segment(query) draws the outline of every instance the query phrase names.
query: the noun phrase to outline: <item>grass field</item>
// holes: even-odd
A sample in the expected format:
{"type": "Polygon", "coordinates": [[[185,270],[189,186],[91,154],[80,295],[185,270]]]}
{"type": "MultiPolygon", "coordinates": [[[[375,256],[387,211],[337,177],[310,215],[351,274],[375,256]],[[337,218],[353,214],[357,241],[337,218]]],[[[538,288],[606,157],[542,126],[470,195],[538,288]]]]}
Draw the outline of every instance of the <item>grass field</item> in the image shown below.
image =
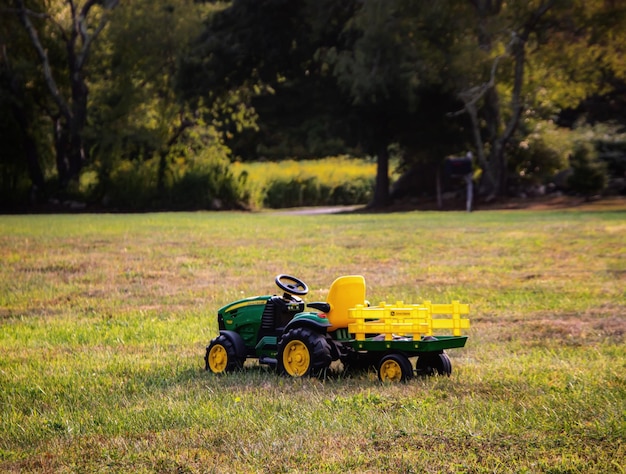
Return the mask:
{"type": "Polygon", "coordinates": [[[113,215],[0,216],[0,472],[479,472],[624,473],[626,461],[626,211],[618,209],[609,211],[489,211],[473,213],[408,212],[392,214],[300,215],[212,213],[113,215]],[[470,338],[467,347],[450,351],[453,376],[418,379],[399,385],[380,384],[374,373],[351,377],[336,373],[325,380],[285,378],[252,364],[241,373],[217,377],[203,371],[204,346],[217,334],[216,309],[236,298],[276,292],[273,279],[277,273],[292,273],[310,284],[309,300],[322,300],[335,276],[360,273],[367,279],[369,301],[446,302],[455,298],[472,305],[470,338]]]}

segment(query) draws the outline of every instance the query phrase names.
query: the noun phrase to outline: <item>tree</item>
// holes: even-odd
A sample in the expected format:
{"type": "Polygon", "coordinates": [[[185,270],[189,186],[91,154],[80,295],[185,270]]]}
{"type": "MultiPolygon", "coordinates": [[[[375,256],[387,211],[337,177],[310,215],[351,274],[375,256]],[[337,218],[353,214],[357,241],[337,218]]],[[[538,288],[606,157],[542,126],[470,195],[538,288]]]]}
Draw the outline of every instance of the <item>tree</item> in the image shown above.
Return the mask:
{"type": "Polygon", "coordinates": [[[437,169],[447,154],[458,151],[464,139],[463,125],[445,119],[445,113],[458,104],[446,72],[455,58],[457,39],[454,29],[459,17],[463,17],[463,11],[450,2],[413,2],[408,0],[362,2],[343,33],[348,39],[337,46],[334,71],[340,85],[348,92],[365,123],[363,124],[377,157],[378,167],[374,206],[383,205],[389,202],[388,147],[395,142],[406,152],[405,164],[409,166],[418,162],[430,169],[437,169]]]}
{"type": "Polygon", "coordinates": [[[65,187],[72,180],[76,178],[89,157],[84,142],[84,132],[88,118],[88,102],[87,65],[93,43],[103,30],[108,20],[108,13],[117,6],[118,0],[88,0],[81,5],[73,0],[58,1],[50,4],[50,10],[45,12],[28,9],[24,0],[16,0],[18,13],[42,64],[45,82],[57,110],[53,113],[54,123],[57,170],[61,186],[65,187]],[[53,28],[58,35],[65,49],[65,68],[56,71],[47,50],[42,42],[40,32],[33,22],[34,18],[46,19],[48,28],[53,28]],[[66,81],[67,87],[60,82],[61,77],[66,81]]]}
{"type": "Polygon", "coordinates": [[[3,184],[28,176],[38,187],[49,178],[53,163],[46,157],[56,150],[57,175],[62,186],[75,179],[88,161],[98,173],[102,187],[119,175],[117,168],[133,168],[154,182],[159,195],[173,190],[172,183],[186,175],[199,161],[217,158],[224,164],[236,154],[248,159],[322,156],[332,152],[376,156],[378,167],[374,206],[389,203],[389,146],[406,152],[407,160],[428,165],[429,179],[434,182],[434,168],[449,154],[473,150],[483,171],[483,187],[494,196],[508,192],[511,174],[525,172],[522,160],[535,169],[553,170],[567,154],[556,151],[547,141],[532,137],[568,109],[574,118],[580,117],[579,105],[590,100],[624,104],[626,12],[619,2],[603,0],[512,0],[448,0],[428,3],[409,0],[236,0],[229,2],[143,0],[123,3],[112,0],[13,0],[11,8],[3,7],[0,22],[0,95],[2,143],[11,150],[11,159],[2,158],[3,184]],[[43,127],[53,121],[54,134],[43,127]],[[12,34],[19,20],[24,27],[12,34]]]}
{"type": "Polygon", "coordinates": [[[326,118],[324,130],[333,122],[340,122],[335,117],[346,114],[337,95],[333,79],[319,69],[314,58],[317,49],[333,43],[345,20],[349,15],[352,2],[272,0],[261,2],[254,0],[237,0],[224,10],[215,14],[207,23],[206,28],[194,43],[192,51],[183,60],[178,79],[178,89],[182,97],[191,103],[201,100],[211,109],[215,103],[229,101],[234,96],[240,101],[236,110],[259,114],[262,137],[255,133],[251,140],[257,143],[250,145],[233,137],[241,134],[236,122],[226,114],[220,113],[219,120],[224,130],[233,138],[230,142],[239,152],[248,154],[242,159],[268,158],[280,158],[281,149],[286,153],[295,151],[300,156],[307,156],[308,133],[315,125],[303,132],[301,125],[305,122],[309,125],[321,115],[326,118]],[[300,147],[291,144],[300,141],[300,147]]]}
{"type": "Polygon", "coordinates": [[[462,67],[456,70],[458,93],[464,104],[463,110],[471,119],[475,147],[480,165],[483,170],[483,188],[491,197],[507,193],[510,168],[508,161],[512,144],[524,143],[523,134],[531,132],[520,128],[524,120],[554,117],[562,108],[575,106],[597,91],[606,91],[611,77],[624,77],[623,46],[624,9],[615,2],[594,1],[561,2],[554,0],[504,2],[483,0],[471,0],[467,3],[471,8],[463,21],[458,23],[459,39],[471,38],[477,46],[472,53],[474,60],[464,62],[472,67],[462,67]]]}
{"type": "Polygon", "coordinates": [[[42,83],[30,79],[37,73],[33,65],[36,60],[31,53],[30,41],[20,25],[17,16],[5,11],[0,13],[0,111],[0,146],[2,150],[2,159],[0,163],[0,194],[4,203],[14,203],[24,198],[24,193],[30,188],[31,197],[37,199],[44,193],[44,172],[38,140],[44,129],[37,113],[38,109],[37,103],[43,101],[42,83]]]}
{"type": "Polygon", "coordinates": [[[184,55],[191,38],[199,34],[203,16],[211,9],[190,0],[181,1],[176,4],[166,1],[139,0],[131,4],[123,3],[116,9],[109,26],[94,49],[95,66],[91,81],[91,100],[94,110],[87,141],[93,152],[100,181],[104,188],[113,168],[123,161],[141,161],[157,158],[158,168],[156,189],[161,195],[165,188],[171,150],[185,139],[186,132],[195,127],[204,127],[194,110],[188,108],[178,99],[174,87],[174,79],[178,71],[179,59],[184,55]],[[142,48],[129,48],[128,44],[141,42],[142,48]]]}
{"type": "Polygon", "coordinates": [[[398,99],[395,92],[408,86],[401,83],[403,76],[400,69],[405,60],[402,56],[405,51],[398,43],[402,35],[394,36],[388,33],[399,27],[399,19],[396,15],[394,2],[390,2],[374,0],[363,4],[346,27],[344,34],[354,40],[330,49],[327,58],[334,67],[333,72],[339,84],[352,100],[353,105],[357,108],[366,140],[366,150],[377,157],[376,183],[372,207],[383,206],[389,203],[389,155],[388,148],[392,141],[392,131],[389,124],[391,111],[387,104],[398,99]]]}
{"type": "Polygon", "coordinates": [[[110,23],[93,50],[94,65],[90,81],[92,113],[86,141],[92,151],[93,162],[88,171],[94,177],[90,195],[93,201],[103,201],[125,208],[202,208],[240,206],[245,199],[241,197],[236,179],[228,170],[231,152],[226,145],[224,127],[219,123],[228,121],[240,125],[250,118],[241,112],[235,92],[226,91],[219,101],[208,103],[202,99],[185,103],[174,86],[182,59],[187,55],[191,40],[200,34],[205,19],[224,8],[222,4],[203,3],[192,0],[180,0],[175,3],[165,0],[138,0],[132,3],[121,3],[111,17],[110,23]],[[136,179],[135,192],[129,192],[128,183],[136,179]],[[142,48],[128,48],[129,44],[141,43],[142,48]]]}
{"type": "MultiPolygon", "coordinates": [[[[277,122],[283,131],[298,132],[298,123],[311,128],[323,129],[329,138],[377,157],[377,182],[373,205],[384,205],[389,202],[389,146],[415,122],[417,87],[434,77],[441,58],[429,54],[419,37],[412,37],[413,24],[405,19],[406,13],[416,16],[412,2],[398,1],[354,1],[346,2],[302,0],[274,0],[266,2],[239,0],[215,17],[201,37],[182,71],[179,87],[190,96],[206,96],[206,88],[210,89],[214,98],[229,89],[247,91],[248,104],[259,111],[260,125],[277,122]],[[258,94],[265,90],[272,90],[272,96],[258,94]]],[[[310,148],[299,154],[311,153],[311,142],[305,139],[310,148]]]]}
{"type": "Polygon", "coordinates": [[[524,107],[523,89],[525,78],[527,44],[533,34],[541,30],[541,21],[549,10],[555,6],[555,0],[545,0],[538,3],[524,2],[505,4],[501,1],[469,0],[473,7],[478,53],[491,63],[486,81],[471,86],[472,76],[464,75],[466,87],[458,94],[464,104],[464,111],[469,115],[479,162],[484,171],[485,183],[488,193],[493,196],[505,193],[507,185],[507,161],[506,148],[517,129],[524,107]],[[505,119],[497,86],[498,70],[503,62],[512,68],[509,108],[505,119]],[[486,123],[486,139],[483,138],[478,109],[480,103],[484,111],[482,118],[486,123]]]}

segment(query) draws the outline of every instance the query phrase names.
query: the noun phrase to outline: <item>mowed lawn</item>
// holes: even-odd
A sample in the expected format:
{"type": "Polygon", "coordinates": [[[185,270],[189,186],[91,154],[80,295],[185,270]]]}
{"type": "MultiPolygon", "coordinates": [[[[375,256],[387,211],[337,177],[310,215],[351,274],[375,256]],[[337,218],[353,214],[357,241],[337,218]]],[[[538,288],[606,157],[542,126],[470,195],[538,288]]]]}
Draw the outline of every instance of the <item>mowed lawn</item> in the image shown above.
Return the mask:
{"type": "Polygon", "coordinates": [[[412,212],[389,214],[299,215],[272,213],[180,213],[176,214],[0,216],[0,472],[482,472],[623,473],[626,469],[626,216],[624,208],[590,210],[447,212],[412,212]],[[370,302],[449,302],[454,298],[471,304],[471,326],[467,347],[448,351],[453,368],[452,376],[414,379],[405,384],[381,384],[374,373],[347,376],[337,368],[326,380],[286,378],[249,362],[243,372],[219,377],[204,371],[204,347],[217,333],[216,310],[240,297],[275,293],[274,276],[289,273],[306,281],[311,289],[308,301],[323,300],[333,279],[344,274],[364,274],[370,302]]]}

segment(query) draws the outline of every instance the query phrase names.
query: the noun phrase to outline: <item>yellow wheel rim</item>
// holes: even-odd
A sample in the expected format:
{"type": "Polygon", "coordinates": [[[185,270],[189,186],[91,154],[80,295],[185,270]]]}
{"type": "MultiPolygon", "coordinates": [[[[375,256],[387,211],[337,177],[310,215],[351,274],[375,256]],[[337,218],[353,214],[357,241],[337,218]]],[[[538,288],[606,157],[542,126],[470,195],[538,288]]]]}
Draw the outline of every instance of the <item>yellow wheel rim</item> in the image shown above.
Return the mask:
{"type": "Polygon", "coordinates": [[[220,373],[226,370],[228,360],[228,355],[226,349],[220,344],[216,344],[210,349],[209,354],[208,360],[209,366],[212,372],[216,373],[220,373]]]}
{"type": "Polygon", "coordinates": [[[286,345],[283,354],[283,366],[286,372],[291,376],[302,376],[307,372],[310,366],[310,355],[307,346],[302,342],[298,340],[293,340],[286,345]]]}
{"type": "Polygon", "coordinates": [[[383,362],[380,368],[380,377],[382,381],[394,382],[398,382],[402,380],[402,368],[398,362],[394,360],[388,360],[383,362]]]}

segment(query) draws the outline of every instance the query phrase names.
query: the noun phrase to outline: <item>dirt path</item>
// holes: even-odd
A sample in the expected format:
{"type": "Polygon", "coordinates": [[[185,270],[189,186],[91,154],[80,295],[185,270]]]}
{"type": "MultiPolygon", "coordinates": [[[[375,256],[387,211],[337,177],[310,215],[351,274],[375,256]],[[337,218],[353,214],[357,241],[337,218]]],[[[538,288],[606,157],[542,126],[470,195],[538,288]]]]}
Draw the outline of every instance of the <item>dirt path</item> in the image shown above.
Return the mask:
{"type": "Polygon", "coordinates": [[[325,206],[315,207],[293,208],[279,210],[273,211],[274,214],[287,215],[307,215],[330,214],[353,212],[360,209],[364,209],[364,205],[354,205],[350,206],[325,206]]]}
{"type": "MultiPolygon", "coordinates": [[[[475,212],[487,210],[550,210],[565,209],[606,211],[610,210],[626,212],[626,196],[614,196],[588,200],[580,197],[564,196],[543,196],[535,198],[508,198],[489,203],[477,202],[474,208],[475,212]]],[[[439,211],[435,201],[406,201],[395,203],[390,206],[378,209],[369,209],[363,205],[341,206],[329,206],[294,208],[276,210],[271,212],[282,215],[308,215],[333,214],[354,212],[375,213],[406,212],[421,210],[426,211],[439,211]]],[[[442,211],[464,211],[464,203],[457,202],[446,202],[442,211]]]]}

